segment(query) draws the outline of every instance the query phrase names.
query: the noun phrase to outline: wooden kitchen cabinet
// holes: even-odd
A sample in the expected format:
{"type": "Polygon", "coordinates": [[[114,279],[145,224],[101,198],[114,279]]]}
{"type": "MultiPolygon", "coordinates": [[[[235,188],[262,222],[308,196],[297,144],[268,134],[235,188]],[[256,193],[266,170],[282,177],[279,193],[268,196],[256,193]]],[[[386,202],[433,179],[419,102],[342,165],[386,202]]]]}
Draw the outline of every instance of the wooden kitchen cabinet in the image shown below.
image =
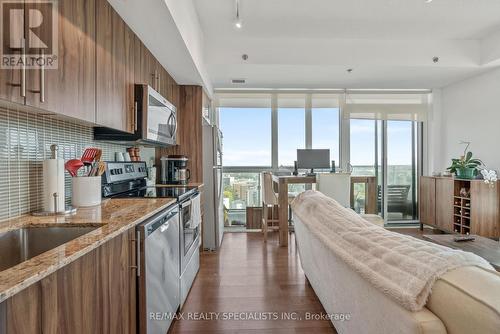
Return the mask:
{"type": "Polygon", "coordinates": [[[90,333],[115,334],[136,334],[136,286],[135,227],[131,229],[110,240],[99,247],[8,299],[5,301],[7,333],[12,334],[59,333],[85,334],[90,333]]]}
{"type": "Polygon", "coordinates": [[[149,51],[148,58],[148,68],[149,74],[151,78],[149,82],[150,82],[150,86],[154,88],[155,90],[159,92],[161,87],[160,76],[161,76],[160,72],[161,66],[160,64],[154,56],[149,51]]]}
{"type": "MultiPolygon", "coordinates": [[[[148,84],[178,107],[179,86],[106,0],[58,0],[58,69],[18,69],[0,70],[0,99],[30,106],[50,112],[127,132],[133,132],[135,127],[134,90],[134,83],[148,84]],[[25,84],[24,97],[21,88],[21,83],[25,84]]],[[[37,32],[45,35],[50,32],[44,28],[37,32]]],[[[11,51],[21,53],[21,49],[11,51]]],[[[28,35],[25,30],[21,35],[28,35]]]]}
{"type": "Polygon", "coordinates": [[[99,303],[99,312],[101,315],[101,333],[135,333],[135,319],[136,315],[135,294],[135,285],[136,271],[133,267],[132,257],[135,252],[134,236],[131,231],[122,234],[106,243],[97,249],[97,287],[99,303]]]}
{"type": "Polygon", "coordinates": [[[41,321],[42,333],[71,333],[75,334],[84,333],[99,333],[101,320],[100,315],[101,300],[100,302],[97,286],[98,282],[97,251],[94,250],[64,267],[40,281],[41,289],[40,299],[42,312],[41,321]]]}
{"type": "Polygon", "coordinates": [[[118,14],[106,0],[96,0],[96,64],[97,68],[96,87],[96,124],[128,132],[134,132],[134,75],[135,67],[134,60],[135,35],[118,14]]]}
{"type": "Polygon", "coordinates": [[[141,41],[138,36],[134,36],[134,75],[136,84],[145,84],[149,85],[153,82],[149,72],[149,59],[150,55],[149,51],[141,41]]]}
{"type": "MultiPolygon", "coordinates": [[[[22,69],[0,69],[0,99],[15,103],[24,104],[25,99],[22,95],[21,91],[22,69]]],[[[19,50],[14,50],[9,48],[9,53],[14,54],[19,54],[22,52],[19,50]]]]}
{"type": "Polygon", "coordinates": [[[42,332],[40,326],[42,317],[41,302],[41,296],[40,283],[36,283],[18,293],[4,302],[5,306],[5,327],[6,333],[23,334],[37,334],[42,332]]]}
{"type": "Polygon", "coordinates": [[[172,97],[176,95],[174,91],[175,90],[177,85],[173,79],[166,70],[162,67],[161,66],[160,73],[160,94],[166,98],[171,102],[175,104],[172,97]]]}
{"type": "Polygon", "coordinates": [[[31,106],[93,123],[95,119],[95,85],[96,81],[95,42],[95,0],[58,0],[58,7],[59,16],[58,21],[58,69],[32,69],[26,71],[26,105],[31,106]]]}
{"type": "MultiPolygon", "coordinates": [[[[0,69],[0,99],[6,100],[12,102],[24,104],[25,100],[21,92],[22,69],[0,69]]],[[[18,48],[11,48],[11,45],[3,45],[4,54],[20,55],[22,53],[22,49],[18,48]]],[[[14,31],[11,33],[19,35],[24,35],[24,31],[14,31]]]]}
{"type": "Polygon", "coordinates": [[[135,56],[136,60],[135,69],[135,83],[146,84],[156,89],[158,85],[158,72],[159,64],[156,59],[152,54],[136,35],[135,42],[135,56]]]}
{"type": "Polygon", "coordinates": [[[177,98],[174,90],[173,101],[178,100],[177,119],[178,130],[177,135],[177,145],[172,147],[164,147],[156,149],[156,163],[160,165],[160,158],[165,155],[174,154],[186,155],[189,159],[188,164],[188,168],[191,172],[190,182],[203,183],[203,143],[202,139],[203,135],[202,113],[204,94],[202,86],[187,85],[179,86],[177,98]]]}

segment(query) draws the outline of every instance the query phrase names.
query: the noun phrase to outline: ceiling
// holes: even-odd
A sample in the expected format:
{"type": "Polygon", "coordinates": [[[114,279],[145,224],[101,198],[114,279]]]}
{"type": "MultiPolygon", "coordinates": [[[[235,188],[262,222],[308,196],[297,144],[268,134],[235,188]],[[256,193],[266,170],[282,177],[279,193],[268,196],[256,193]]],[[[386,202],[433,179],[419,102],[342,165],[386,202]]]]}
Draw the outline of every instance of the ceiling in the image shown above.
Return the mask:
{"type": "Polygon", "coordinates": [[[240,0],[240,12],[243,23],[242,29],[235,29],[235,0],[193,0],[203,36],[204,65],[211,83],[216,88],[432,88],[445,86],[458,80],[481,73],[500,64],[500,0],[434,0],[428,4],[421,0],[240,0]],[[232,84],[231,79],[246,79],[245,85],[232,84]],[[433,57],[439,57],[439,62],[433,62],[433,57]],[[243,54],[249,55],[247,60],[242,59],[243,54]]]}

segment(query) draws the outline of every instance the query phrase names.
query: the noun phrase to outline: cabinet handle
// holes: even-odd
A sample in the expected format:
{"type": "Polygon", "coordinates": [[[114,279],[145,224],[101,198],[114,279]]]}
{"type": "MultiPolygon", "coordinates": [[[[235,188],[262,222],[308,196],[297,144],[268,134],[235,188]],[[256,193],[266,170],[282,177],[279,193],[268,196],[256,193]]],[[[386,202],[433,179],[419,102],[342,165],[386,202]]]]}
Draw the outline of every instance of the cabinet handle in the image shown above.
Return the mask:
{"type": "Polygon", "coordinates": [[[40,102],[43,103],[45,102],[45,67],[44,52],[45,51],[41,50],[41,56],[42,64],[40,67],[40,102]]]}
{"type": "Polygon", "coordinates": [[[141,256],[140,247],[140,231],[136,231],[136,267],[135,265],[136,270],[136,274],[139,278],[141,269],[140,254],[141,256]]]}
{"type": "Polygon", "coordinates": [[[157,83],[158,81],[157,86],[158,87],[157,90],[159,92],[161,88],[160,89],[161,82],[160,77],[161,79],[160,74],[158,74],[157,77],[157,83]]]}
{"type": "Polygon", "coordinates": [[[152,85],[153,89],[156,89],[155,84],[156,86],[156,72],[152,73],[151,72],[151,76],[153,81],[152,80],[152,85]]]}
{"type": "Polygon", "coordinates": [[[21,56],[22,61],[21,74],[21,97],[26,97],[26,43],[25,38],[21,38],[22,55],[21,56]]]}
{"type": "Polygon", "coordinates": [[[134,106],[134,130],[137,131],[138,129],[138,103],[139,102],[135,101],[134,106]]]}

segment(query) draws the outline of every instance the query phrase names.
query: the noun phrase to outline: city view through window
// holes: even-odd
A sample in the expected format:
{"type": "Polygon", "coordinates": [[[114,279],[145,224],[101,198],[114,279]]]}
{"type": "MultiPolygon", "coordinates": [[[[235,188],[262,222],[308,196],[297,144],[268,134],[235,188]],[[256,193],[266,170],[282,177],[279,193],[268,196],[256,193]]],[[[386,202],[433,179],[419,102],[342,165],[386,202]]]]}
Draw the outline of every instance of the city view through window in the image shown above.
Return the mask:
{"type": "MultiPolygon", "coordinates": [[[[246,225],[246,207],[262,207],[261,191],[262,191],[261,171],[271,169],[271,108],[219,108],[221,127],[224,134],[224,162],[225,171],[223,175],[224,203],[230,225],[242,226],[246,225]]],[[[387,121],[387,183],[389,188],[387,216],[388,220],[413,220],[417,218],[416,207],[416,174],[413,164],[415,160],[414,131],[411,121],[387,121]]],[[[382,121],[352,119],[350,129],[350,157],[354,175],[378,176],[378,209],[382,215],[382,158],[381,154],[382,130],[382,121]]],[[[331,160],[339,160],[339,122],[338,109],[324,109],[316,112],[312,109],[312,148],[329,148],[331,152],[331,160]]],[[[287,130],[286,124],[304,125],[304,111],[294,110],[289,113],[279,109],[278,119],[281,123],[278,127],[279,143],[290,143],[278,145],[278,159],[280,169],[293,170],[293,162],[296,151],[295,147],[304,141],[304,130],[296,133],[287,130]]],[[[363,213],[365,200],[364,184],[355,184],[353,194],[355,211],[363,213]]],[[[291,185],[288,192],[297,194],[305,190],[305,185],[291,185]]]]}

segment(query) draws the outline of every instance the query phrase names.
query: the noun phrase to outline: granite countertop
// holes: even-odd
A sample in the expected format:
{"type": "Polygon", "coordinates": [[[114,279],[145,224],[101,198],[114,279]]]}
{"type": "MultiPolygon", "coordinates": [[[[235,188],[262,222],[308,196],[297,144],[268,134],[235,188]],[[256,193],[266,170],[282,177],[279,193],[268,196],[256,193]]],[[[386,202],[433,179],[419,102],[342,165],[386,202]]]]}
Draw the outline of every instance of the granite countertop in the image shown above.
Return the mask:
{"type": "Polygon", "coordinates": [[[25,215],[5,221],[0,222],[0,233],[24,227],[65,226],[97,226],[100,227],[86,234],[10,268],[0,272],[0,303],[22,290],[93,250],[109,240],[132,228],[146,219],[175,203],[175,199],[167,198],[150,199],[128,198],[126,199],[108,199],[103,201],[101,205],[89,208],[79,208],[75,215],[50,217],[36,217],[29,215],[25,215]]]}
{"type": "Polygon", "coordinates": [[[177,187],[181,186],[196,187],[200,189],[204,187],[204,184],[200,182],[190,182],[192,183],[184,184],[185,185],[177,184],[156,184],[156,187],[177,187]]]}

